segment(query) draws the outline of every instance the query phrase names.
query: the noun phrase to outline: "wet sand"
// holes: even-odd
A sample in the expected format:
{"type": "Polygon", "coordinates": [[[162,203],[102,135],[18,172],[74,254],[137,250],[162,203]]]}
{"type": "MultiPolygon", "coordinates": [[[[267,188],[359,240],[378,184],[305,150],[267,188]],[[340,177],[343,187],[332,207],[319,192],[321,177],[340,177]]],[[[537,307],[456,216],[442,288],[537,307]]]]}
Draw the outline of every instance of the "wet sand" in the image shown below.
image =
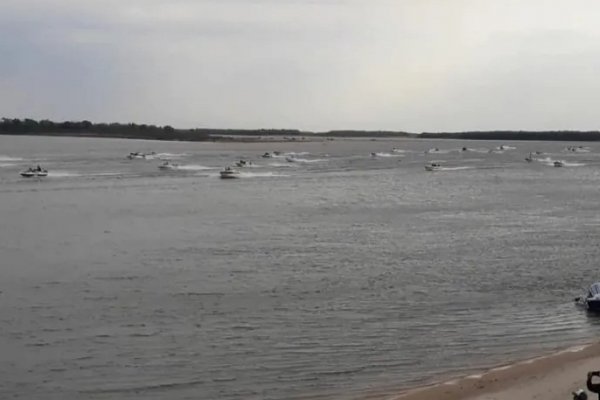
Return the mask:
{"type": "MultiPolygon", "coordinates": [[[[504,400],[527,399],[562,400],[571,398],[571,393],[580,388],[586,390],[587,371],[600,370],[600,343],[594,343],[589,345],[570,348],[551,355],[526,360],[510,365],[496,367],[480,374],[475,374],[465,377],[407,391],[400,394],[382,397],[386,400],[457,400],[461,399],[478,400],[504,400]]],[[[371,397],[370,400],[374,400],[378,397],[371,397]]]]}

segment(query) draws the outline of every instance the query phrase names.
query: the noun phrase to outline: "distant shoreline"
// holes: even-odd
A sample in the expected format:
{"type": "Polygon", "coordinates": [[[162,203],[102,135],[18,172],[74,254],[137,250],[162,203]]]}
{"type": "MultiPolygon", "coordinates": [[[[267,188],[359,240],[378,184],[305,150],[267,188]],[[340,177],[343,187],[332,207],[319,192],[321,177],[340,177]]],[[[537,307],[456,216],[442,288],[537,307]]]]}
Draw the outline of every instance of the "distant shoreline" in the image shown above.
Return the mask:
{"type": "Polygon", "coordinates": [[[207,141],[214,142],[253,142],[270,141],[291,142],[298,141],[331,140],[338,138],[391,139],[411,138],[416,139],[445,139],[523,141],[600,141],[600,131],[511,131],[505,130],[453,132],[430,132],[414,133],[398,131],[336,130],[321,132],[302,131],[293,129],[213,129],[207,128],[177,129],[168,125],[162,126],[128,123],[93,123],[89,121],[71,121],[57,122],[46,120],[19,119],[1,118],[0,123],[0,135],[54,136],[63,137],[84,137],[199,142],[207,141]]]}
{"type": "Polygon", "coordinates": [[[560,133],[530,132],[514,132],[498,133],[492,132],[436,133],[385,135],[380,135],[366,131],[359,134],[350,135],[331,133],[326,133],[299,135],[278,135],[274,134],[260,135],[256,133],[242,134],[238,133],[234,134],[221,133],[195,137],[189,134],[180,135],[176,133],[157,136],[138,134],[93,132],[8,132],[0,131],[0,135],[9,136],[71,137],[146,140],[193,142],[300,142],[331,141],[337,139],[428,139],[473,140],[520,141],[560,141],[587,142],[600,141],[600,132],[568,132],[560,133]]]}

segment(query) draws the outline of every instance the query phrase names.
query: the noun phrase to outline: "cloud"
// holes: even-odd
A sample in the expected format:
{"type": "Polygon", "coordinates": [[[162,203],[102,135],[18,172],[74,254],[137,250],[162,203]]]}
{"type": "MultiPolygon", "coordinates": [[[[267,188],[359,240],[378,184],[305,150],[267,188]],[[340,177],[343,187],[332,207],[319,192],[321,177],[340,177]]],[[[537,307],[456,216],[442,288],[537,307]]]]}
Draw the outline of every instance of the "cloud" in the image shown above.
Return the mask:
{"type": "Polygon", "coordinates": [[[490,0],[322,1],[282,0],[127,0],[5,0],[0,18],[0,53],[8,56],[0,65],[0,87],[17,94],[0,100],[1,109],[10,116],[132,121],[185,126],[245,127],[296,127],[304,129],[331,129],[335,128],[425,130],[595,128],[591,105],[597,101],[598,85],[593,72],[600,59],[597,43],[600,30],[595,20],[600,4],[590,0],[557,0],[550,5],[543,1],[490,0]]]}

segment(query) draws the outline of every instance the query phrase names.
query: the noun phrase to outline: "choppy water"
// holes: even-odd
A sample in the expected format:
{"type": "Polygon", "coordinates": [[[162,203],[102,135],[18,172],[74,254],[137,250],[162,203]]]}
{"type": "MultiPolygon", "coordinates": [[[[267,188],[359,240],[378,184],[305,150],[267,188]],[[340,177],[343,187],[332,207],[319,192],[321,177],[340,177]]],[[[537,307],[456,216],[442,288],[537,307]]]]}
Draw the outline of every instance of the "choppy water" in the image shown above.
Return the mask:
{"type": "Polygon", "coordinates": [[[253,144],[180,143],[99,139],[0,137],[0,394],[31,399],[235,399],[352,398],[388,391],[551,350],[596,337],[600,331],[599,321],[573,308],[571,301],[583,286],[599,278],[600,186],[600,144],[584,144],[582,151],[564,151],[572,143],[431,141],[417,140],[340,140],[315,143],[253,144]],[[218,180],[219,169],[243,157],[255,163],[237,181],[218,180]],[[40,164],[51,171],[47,179],[22,179],[17,172],[31,164],[40,164]],[[294,152],[295,163],[284,158],[262,159],[259,155],[269,151],[294,152]],[[126,160],[129,151],[156,151],[157,157],[147,160],[126,160]],[[160,159],[170,159],[181,165],[177,171],[159,172],[160,159]],[[442,162],[442,171],[425,172],[424,163],[442,162]],[[543,151],[533,163],[523,161],[530,151],[543,151]],[[566,162],[563,168],[551,167],[556,159],[566,162]]]}

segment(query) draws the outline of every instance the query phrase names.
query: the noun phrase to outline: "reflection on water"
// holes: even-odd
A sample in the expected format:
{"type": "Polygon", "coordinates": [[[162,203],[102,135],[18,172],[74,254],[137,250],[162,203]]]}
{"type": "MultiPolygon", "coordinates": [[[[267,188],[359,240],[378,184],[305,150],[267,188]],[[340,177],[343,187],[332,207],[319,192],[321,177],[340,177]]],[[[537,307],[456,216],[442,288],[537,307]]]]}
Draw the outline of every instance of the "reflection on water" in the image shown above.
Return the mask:
{"type": "Polygon", "coordinates": [[[2,392],[27,398],[212,399],[286,399],[304,396],[331,398],[359,397],[368,392],[422,383],[436,377],[454,375],[596,338],[600,319],[574,307],[572,299],[597,278],[598,236],[597,189],[600,185],[600,156],[595,144],[586,145],[587,153],[564,152],[565,144],[398,140],[317,142],[296,144],[173,143],[163,142],[2,136],[0,140],[0,234],[0,251],[2,255],[0,306],[2,392]],[[241,159],[252,161],[254,168],[241,169],[246,179],[220,181],[217,171],[241,159]],[[48,179],[21,179],[17,171],[38,162],[50,170],[48,179]],[[565,159],[565,167],[557,169],[542,162],[525,163],[524,157],[537,150],[550,159],[565,159]],[[124,157],[132,150],[160,155],[153,160],[128,160],[124,157]],[[186,167],[164,173],[156,167],[169,158],[186,167]],[[435,161],[443,164],[442,170],[427,173],[422,166],[435,161]],[[262,153],[280,151],[276,159],[262,159],[262,153]]]}

